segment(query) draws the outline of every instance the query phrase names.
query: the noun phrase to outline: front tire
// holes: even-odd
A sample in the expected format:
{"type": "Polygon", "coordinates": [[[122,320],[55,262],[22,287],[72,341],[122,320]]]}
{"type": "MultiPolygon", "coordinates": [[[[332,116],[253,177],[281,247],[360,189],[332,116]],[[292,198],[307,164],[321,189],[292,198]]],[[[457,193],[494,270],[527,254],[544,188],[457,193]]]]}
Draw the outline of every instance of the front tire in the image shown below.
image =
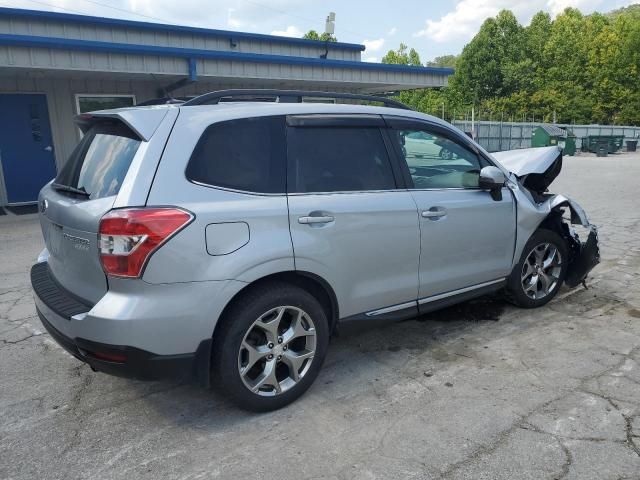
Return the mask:
{"type": "Polygon", "coordinates": [[[553,299],[559,290],[566,276],[568,263],[568,252],[566,243],[562,237],[553,231],[539,228],[526,243],[519,261],[514,268],[508,280],[507,290],[509,298],[517,305],[524,308],[536,308],[544,305],[553,299]]]}
{"type": "Polygon", "coordinates": [[[326,313],[317,299],[304,289],[285,283],[271,283],[251,290],[237,298],[221,320],[222,324],[215,334],[212,369],[214,374],[214,383],[240,407],[247,410],[263,412],[278,409],[294,401],[309,388],[317,376],[324,360],[329,342],[329,329],[326,313]]]}

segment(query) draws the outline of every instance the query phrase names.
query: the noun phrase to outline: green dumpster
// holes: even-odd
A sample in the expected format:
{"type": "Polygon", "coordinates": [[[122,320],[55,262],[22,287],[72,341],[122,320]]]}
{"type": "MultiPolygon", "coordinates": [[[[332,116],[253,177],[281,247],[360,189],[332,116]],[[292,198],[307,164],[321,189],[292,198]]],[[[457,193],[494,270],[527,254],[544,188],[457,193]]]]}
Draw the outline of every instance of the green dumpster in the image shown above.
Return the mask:
{"type": "Polygon", "coordinates": [[[576,152],[576,138],[575,134],[571,131],[567,129],[567,135],[564,148],[563,149],[563,155],[574,156],[576,152]]]}
{"type": "Polygon", "coordinates": [[[614,146],[614,152],[620,151],[622,148],[624,144],[624,135],[616,135],[612,137],[614,146]]]}
{"type": "Polygon", "coordinates": [[[600,139],[596,144],[596,155],[599,157],[605,157],[608,155],[610,146],[610,141],[606,139],[600,139]]]}
{"type": "Polygon", "coordinates": [[[582,141],[582,147],[583,151],[587,151],[597,153],[602,144],[606,143],[608,153],[614,153],[622,149],[624,142],[624,136],[620,135],[589,135],[591,136],[584,137],[582,141]]]}
{"type": "Polygon", "coordinates": [[[576,151],[576,146],[575,135],[569,131],[554,125],[541,125],[533,129],[531,140],[531,147],[559,146],[562,148],[565,155],[574,155],[576,151]]]}

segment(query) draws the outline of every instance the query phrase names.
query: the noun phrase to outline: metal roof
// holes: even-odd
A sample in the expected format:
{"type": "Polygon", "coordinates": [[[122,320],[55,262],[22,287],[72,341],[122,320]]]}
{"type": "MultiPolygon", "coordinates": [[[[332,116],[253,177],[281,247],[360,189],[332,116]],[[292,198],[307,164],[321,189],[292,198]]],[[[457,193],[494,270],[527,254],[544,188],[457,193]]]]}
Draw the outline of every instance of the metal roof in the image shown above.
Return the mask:
{"type": "Polygon", "coordinates": [[[198,58],[220,60],[232,60],[291,65],[299,65],[318,66],[364,70],[438,74],[443,75],[450,75],[454,73],[454,69],[448,68],[415,66],[390,64],[381,64],[366,62],[283,55],[263,54],[198,49],[112,42],[26,35],[0,34],[0,45],[58,49],[136,54],[145,54],[185,58],[198,58]]]}
{"type": "Polygon", "coordinates": [[[324,49],[326,43],[330,49],[342,49],[360,51],[366,50],[364,45],[340,42],[327,42],[305,39],[253,33],[211,29],[187,26],[129,20],[46,11],[12,8],[0,8],[0,16],[26,17],[50,20],[57,20],[66,22],[126,27],[138,29],[164,32],[197,34],[215,37],[221,37],[229,39],[241,39],[256,40],[317,47],[321,45],[324,49]]]}
{"type": "Polygon", "coordinates": [[[541,128],[545,131],[548,135],[556,137],[563,137],[563,138],[567,136],[567,131],[561,128],[554,125],[545,124],[538,126],[541,128]]]}

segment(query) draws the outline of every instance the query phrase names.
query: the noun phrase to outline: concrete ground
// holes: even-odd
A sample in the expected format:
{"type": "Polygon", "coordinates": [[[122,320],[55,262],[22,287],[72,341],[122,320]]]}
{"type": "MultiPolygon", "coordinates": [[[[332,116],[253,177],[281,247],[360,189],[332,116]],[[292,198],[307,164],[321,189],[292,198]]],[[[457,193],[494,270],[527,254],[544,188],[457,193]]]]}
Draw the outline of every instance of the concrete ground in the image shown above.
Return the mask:
{"type": "Polygon", "coordinates": [[[577,199],[600,227],[603,261],[594,271],[588,289],[564,290],[550,305],[535,311],[520,310],[493,299],[482,299],[418,319],[372,330],[344,333],[333,341],[322,373],[308,393],[290,407],[268,414],[250,414],[236,409],[221,396],[189,385],[130,381],[95,373],[60,349],[43,331],[34,311],[27,271],[43,245],[35,217],[0,216],[0,478],[21,479],[48,478],[165,478],[368,479],[372,478],[601,479],[640,478],[640,200],[637,193],[640,176],[640,155],[621,154],[605,158],[586,157],[565,158],[564,172],[551,188],[577,199]]]}

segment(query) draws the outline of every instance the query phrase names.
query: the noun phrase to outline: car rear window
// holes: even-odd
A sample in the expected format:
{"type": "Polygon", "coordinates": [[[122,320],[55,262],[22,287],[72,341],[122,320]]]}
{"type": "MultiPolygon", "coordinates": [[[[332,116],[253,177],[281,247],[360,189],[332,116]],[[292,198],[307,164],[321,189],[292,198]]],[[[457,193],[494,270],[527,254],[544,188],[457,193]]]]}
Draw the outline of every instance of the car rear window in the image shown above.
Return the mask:
{"type": "Polygon", "coordinates": [[[290,192],[300,193],[317,192],[364,191],[387,190],[394,189],[396,186],[389,158],[381,133],[378,128],[362,127],[320,127],[304,128],[290,127],[287,132],[287,144],[289,164],[288,175],[289,179],[288,186],[290,192]]]}
{"type": "Polygon", "coordinates": [[[284,117],[259,117],[234,120],[213,124],[206,129],[195,148],[186,170],[186,175],[189,180],[208,185],[258,193],[284,193],[286,178],[286,155],[284,137],[284,117]]]}
{"type": "Polygon", "coordinates": [[[57,176],[55,183],[68,186],[85,191],[91,199],[107,197],[118,193],[133,158],[137,151],[141,141],[130,129],[122,123],[97,123],[87,131],[67,162],[57,176]]]}

